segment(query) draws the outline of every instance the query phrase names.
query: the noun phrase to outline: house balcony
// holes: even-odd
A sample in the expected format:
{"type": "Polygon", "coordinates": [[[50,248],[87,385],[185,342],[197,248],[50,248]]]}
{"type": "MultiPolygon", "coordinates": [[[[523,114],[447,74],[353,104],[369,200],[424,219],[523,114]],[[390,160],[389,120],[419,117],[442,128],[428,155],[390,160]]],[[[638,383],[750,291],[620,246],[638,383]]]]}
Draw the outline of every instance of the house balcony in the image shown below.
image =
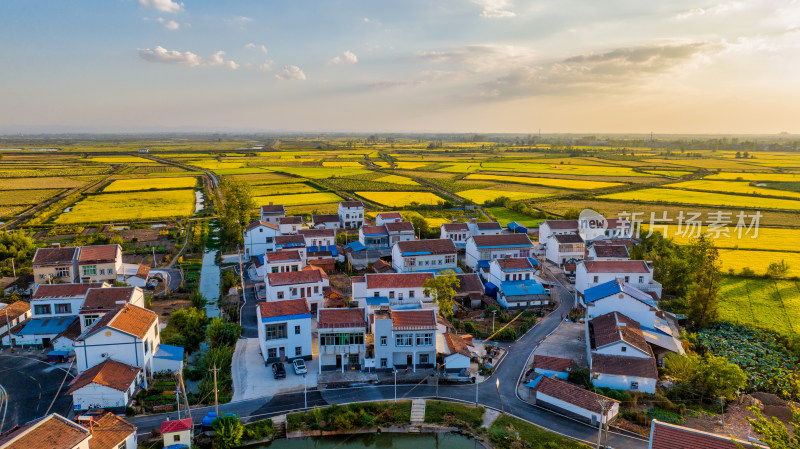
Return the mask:
{"type": "Polygon", "coordinates": [[[366,344],[350,344],[348,345],[320,345],[320,354],[332,355],[337,354],[353,354],[364,353],[366,350],[366,344]]]}

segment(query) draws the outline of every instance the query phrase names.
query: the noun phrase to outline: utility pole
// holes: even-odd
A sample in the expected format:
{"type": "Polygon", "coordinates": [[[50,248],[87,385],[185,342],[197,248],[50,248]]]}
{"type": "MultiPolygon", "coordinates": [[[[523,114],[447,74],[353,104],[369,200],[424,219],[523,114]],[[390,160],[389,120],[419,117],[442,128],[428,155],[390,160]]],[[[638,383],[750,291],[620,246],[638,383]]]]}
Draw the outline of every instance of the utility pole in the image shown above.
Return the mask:
{"type": "Polygon", "coordinates": [[[219,418],[218,405],[218,399],[217,378],[217,373],[218,369],[214,363],[213,369],[212,367],[214,386],[214,392],[215,410],[216,417],[219,418]]]}
{"type": "Polygon", "coordinates": [[[187,417],[191,418],[191,413],[186,392],[186,389],[182,375],[182,371],[180,369],[178,372],[180,387],[183,393],[183,396],[186,407],[186,413],[187,417]]]}
{"type": "MultiPolygon", "coordinates": [[[[12,343],[11,336],[11,330],[7,307],[3,309],[5,309],[5,313],[7,328],[6,332],[8,336],[9,340],[9,347],[11,347],[11,341],[12,343]]],[[[12,353],[13,351],[13,346],[12,348],[12,353]]],[[[0,341],[1,344],[3,342],[1,341],[0,341]]]]}
{"type": "Polygon", "coordinates": [[[16,279],[16,274],[14,258],[11,258],[12,269],[13,273],[13,277],[16,279]]]}
{"type": "Polygon", "coordinates": [[[494,335],[495,331],[495,318],[497,311],[498,310],[493,310],[492,313],[493,318],[492,323],[492,335],[494,335]]]}
{"type": "Polygon", "coordinates": [[[598,400],[598,404],[600,405],[601,411],[600,421],[598,429],[597,449],[600,449],[601,445],[602,432],[607,411],[610,408],[611,404],[610,400],[604,397],[598,400]]]}

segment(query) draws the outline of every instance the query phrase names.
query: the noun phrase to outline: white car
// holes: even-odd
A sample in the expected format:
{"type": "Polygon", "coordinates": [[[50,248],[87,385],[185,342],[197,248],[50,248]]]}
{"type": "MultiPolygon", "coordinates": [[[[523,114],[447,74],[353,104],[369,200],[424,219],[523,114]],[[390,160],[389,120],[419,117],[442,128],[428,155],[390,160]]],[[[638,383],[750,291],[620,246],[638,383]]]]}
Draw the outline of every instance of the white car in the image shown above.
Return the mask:
{"type": "Polygon", "coordinates": [[[295,374],[299,375],[301,374],[305,374],[307,373],[307,369],[303,359],[295,359],[292,363],[294,368],[295,374]]]}

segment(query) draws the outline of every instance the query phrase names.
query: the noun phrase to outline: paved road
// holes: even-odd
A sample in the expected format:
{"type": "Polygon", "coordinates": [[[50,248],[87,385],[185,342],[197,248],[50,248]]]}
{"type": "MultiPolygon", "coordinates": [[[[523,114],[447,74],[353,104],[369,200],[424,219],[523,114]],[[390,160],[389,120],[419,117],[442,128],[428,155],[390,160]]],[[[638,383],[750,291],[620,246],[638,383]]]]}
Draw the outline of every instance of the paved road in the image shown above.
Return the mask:
{"type": "MultiPolygon", "coordinates": [[[[242,336],[245,338],[258,338],[257,327],[258,323],[256,310],[257,306],[257,300],[254,287],[256,280],[250,278],[248,268],[249,264],[243,264],[244,270],[244,282],[245,286],[244,293],[244,301],[240,314],[240,324],[242,328],[242,336]]],[[[235,266],[235,270],[238,272],[238,266],[235,266]]]]}
{"type": "MultiPolygon", "coordinates": [[[[8,408],[4,426],[0,431],[9,429],[14,426],[26,423],[44,415],[54,398],[65,376],[65,371],[42,361],[28,356],[24,352],[11,355],[9,350],[5,350],[0,356],[0,383],[8,393],[8,408]]],[[[71,408],[71,397],[64,394],[68,390],[68,385],[73,375],[69,375],[59,396],[53,405],[51,412],[56,412],[66,416],[71,408]]]]}

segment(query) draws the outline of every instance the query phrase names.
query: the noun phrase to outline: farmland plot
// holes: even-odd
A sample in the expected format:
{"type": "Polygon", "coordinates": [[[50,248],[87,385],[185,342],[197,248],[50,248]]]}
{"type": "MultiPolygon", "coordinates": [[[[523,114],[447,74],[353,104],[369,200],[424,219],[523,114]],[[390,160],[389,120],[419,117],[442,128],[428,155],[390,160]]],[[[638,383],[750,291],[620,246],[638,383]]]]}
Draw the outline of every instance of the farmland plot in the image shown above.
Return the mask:
{"type": "Polygon", "coordinates": [[[87,183],[89,179],[76,179],[64,177],[52,177],[48,178],[12,178],[0,179],[0,191],[13,190],[22,190],[47,188],[56,189],[72,188],[81,186],[87,183]]]}
{"type": "Polygon", "coordinates": [[[179,190],[159,190],[145,193],[136,192],[105,193],[88,196],[74,205],[70,212],[62,213],[54,222],[58,224],[93,223],[100,222],[119,222],[143,220],[169,219],[190,216],[194,213],[195,205],[195,195],[193,189],[181,189],[179,190]]]}
{"type": "Polygon", "coordinates": [[[606,188],[622,185],[621,183],[581,180],[577,180],[557,178],[534,177],[518,176],[493,175],[475,174],[470,174],[465,178],[472,180],[484,180],[525,184],[538,185],[561,188],[582,190],[606,188]]]}
{"type": "Polygon", "coordinates": [[[356,194],[370,201],[390,207],[403,207],[413,203],[422,204],[433,205],[444,202],[444,199],[430,192],[383,192],[357,191],[356,194]]]}
{"type": "Polygon", "coordinates": [[[672,189],[658,188],[648,188],[640,190],[615,193],[599,196],[599,198],[630,201],[659,202],[702,205],[711,206],[724,206],[739,207],[745,209],[767,209],[800,210],[800,201],[723,194],[719,193],[710,193],[672,189]]]}
{"type": "Polygon", "coordinates": [[[275,204],[282,204],[286,206],[308,205],[313,204],[335,203],[341,201],[341,198],[336,194],[329,192],[317,192],[315,193],[306,193],[279,195],[275,195],[255,196],[254,199],[258,205],[263,205],[271,202],[275,204]]]}
{"type": "Polygon", "coordinates": [[[25,205],[31,205],[40,203],[58,194],[64,190],[62,189],[39,189],[37,190],[20,190],[4,193],[0,197],[0,206],[25,205]]]}
{"type": "Polygon", "coordinates": [[[152,190],[163,190],[189,188],[193,188],[197,186],[198,182],[197,178],[193,177],[168,177],[163,178],[157,177],[150,177],[146,178],[124,179],[114,181],[102,191],[107,193],[116,192],[152,190]]]}
{"type": "Polygon", "coordinates": [[[800,198],[800,192],[795,192],[778,190],[757,186],[751,186],[748,182],[726,181],[695,180],[664,185],[663,187],[674,188],[679,188],[712,192],[730,193],[753,194],[767,196],[775,196],[793,198],[800,198]]]}
{"type": "Polygon", "coordinates": [[[723,172],[715,174],[706,177],[706,179],[719,180],[732,180],[759,181],[788,182],[800,182],[800,173],[753,173],[731,172],[723,172]]]}
{"type": "Polygon", "coordinates": [[[477,204],[482,204],[488,201],[493,201],[500,197],[506,197],[512,200],[518,200],[543,197],[549,195],[542,193],[514,191],[483,189],[473,189],[469,190],[459,191],[457,194],[463,198],[467,199],[477,204]]]}

